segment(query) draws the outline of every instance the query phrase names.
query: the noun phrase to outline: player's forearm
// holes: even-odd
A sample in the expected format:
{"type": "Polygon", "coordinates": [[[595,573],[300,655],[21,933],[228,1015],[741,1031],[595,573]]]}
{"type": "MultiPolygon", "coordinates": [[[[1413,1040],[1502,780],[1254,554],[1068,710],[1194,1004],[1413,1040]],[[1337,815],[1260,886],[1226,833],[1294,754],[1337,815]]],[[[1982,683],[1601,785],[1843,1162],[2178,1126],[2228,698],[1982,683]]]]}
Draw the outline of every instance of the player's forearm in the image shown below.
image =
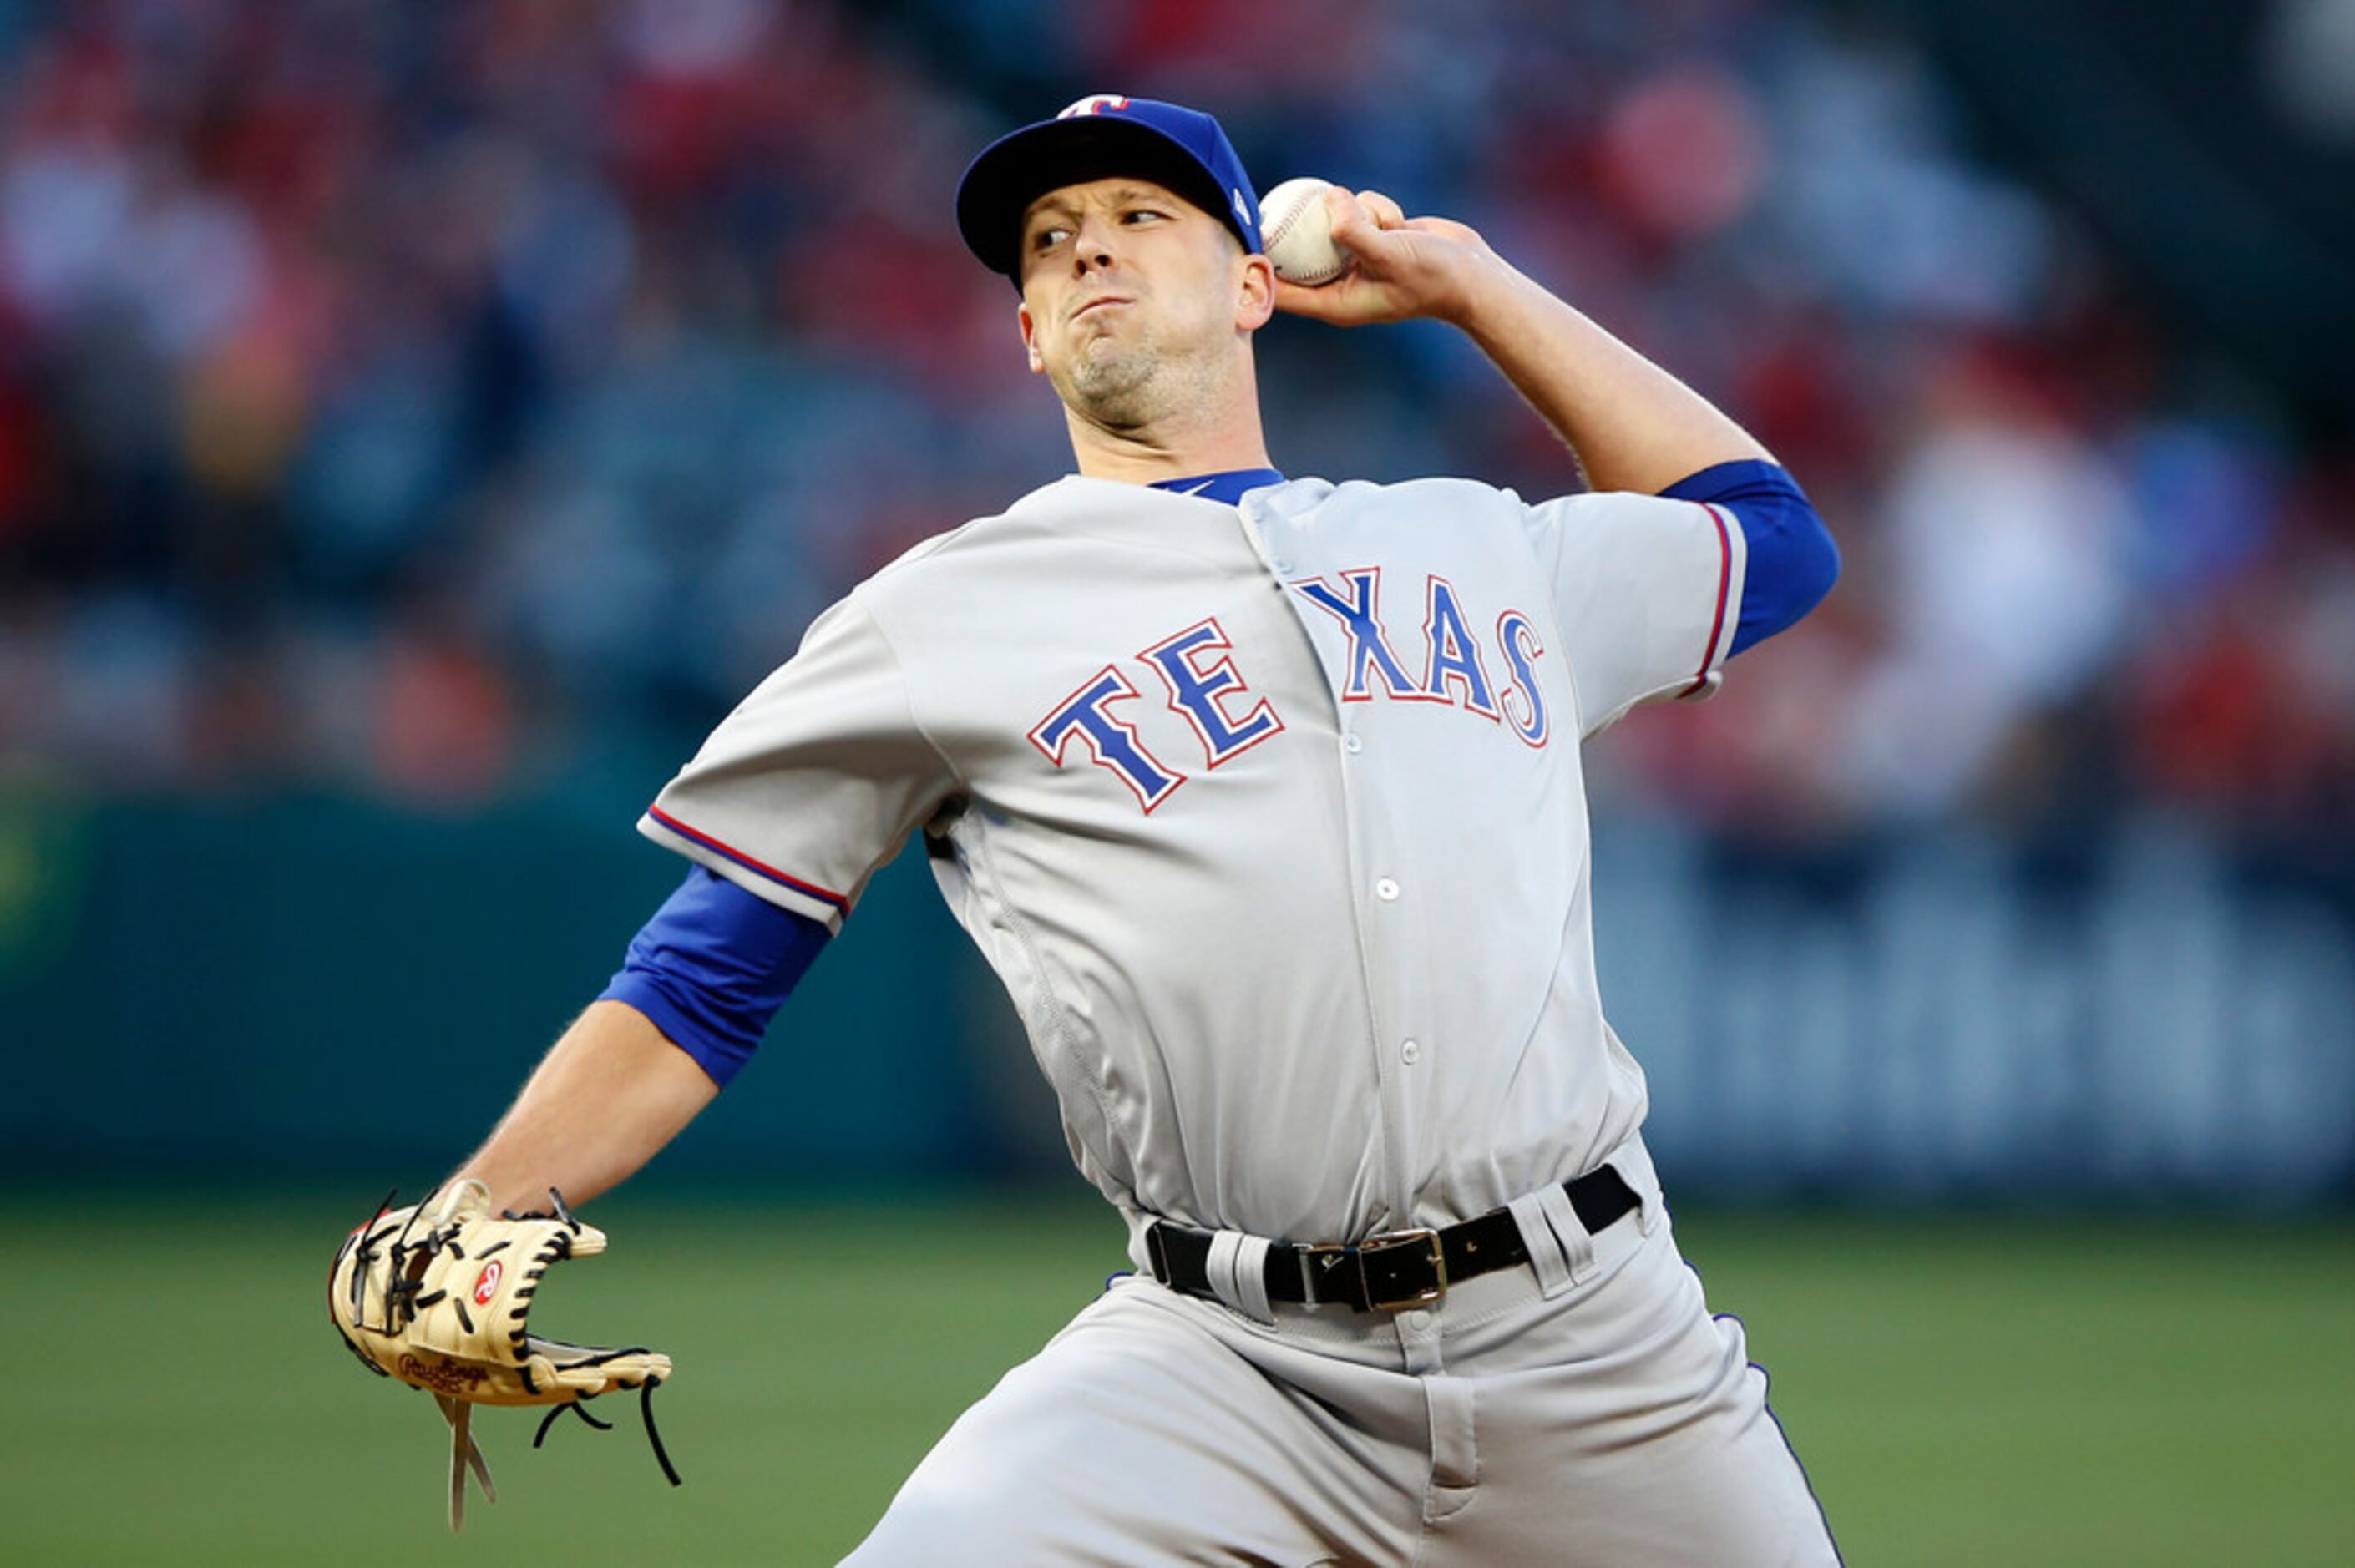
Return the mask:
{"type": "Polygon", "coordinates": [[[453,1175],[479,1177],[490,1188],[495,1210],[544,1207],[549,1187],[557,1188],[569,1202],[585,1202],[625,1180],[678,1133],[717,1094],[716,1085],[695,1061],[670,1043],[643,1013],[624,1003],[603,1000],[591,1004],[553,1045],[490,1139],[453,1175]]]}
{"type": "Polygon", "coordinates": [[[1572,307],[1497,258],[1488,257],[1466,285],[1456,322],[1572,449],[1593,489],[1655,493],[1709,466],[1724,461],[1773,458],[1764,446],[1709,401],[1572,307]]]}

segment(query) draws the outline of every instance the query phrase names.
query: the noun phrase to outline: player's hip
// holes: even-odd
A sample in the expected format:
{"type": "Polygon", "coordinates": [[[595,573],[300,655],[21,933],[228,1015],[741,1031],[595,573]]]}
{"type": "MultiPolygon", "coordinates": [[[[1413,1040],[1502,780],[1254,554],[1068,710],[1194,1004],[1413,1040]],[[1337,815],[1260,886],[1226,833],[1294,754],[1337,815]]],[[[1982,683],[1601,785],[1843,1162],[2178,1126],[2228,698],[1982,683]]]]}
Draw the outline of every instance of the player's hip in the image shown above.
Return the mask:
{"type": "MultiPolygon", "coordinates": [[[[1690,1272],[1682,1267],[1656,1174],[1640,1138],[1630,1137],[1600,1166],[1568,1183],[1549,1183],[1466,1224],[1372,1238],[1348,1250],[1271,1243],[1225,1233],[1190,1236],[1186,1249],[1151,1238],[1136,1281],[1140,1308],[1175,1313],[1238,1343],[1290,1345],[1364,1366],[1423,1372],[1547,1334],[1551,1323],[1590,1345],[1611,1340],[1606,1331],[1623,1321],[1631,1339],[1650,1331],[1667,1312],[1694,1317],[1700,1303],[1681,1299],[1690,1272]],[[1517,1261],[1451,1274],[1446,1263],[1500,1255],[1517,1261]],[[1317,1275],[1346,1276],[1354,1269],[1366,1284],[1318,1282],[1317,1275]],[[1284,1289],[1300,1274],[1309,1277],[1305,1288],[1284,1289]]],[[[1523,1353],[1543,1358],[1554,1354],[1539,1342],[1523,1353]]]]}

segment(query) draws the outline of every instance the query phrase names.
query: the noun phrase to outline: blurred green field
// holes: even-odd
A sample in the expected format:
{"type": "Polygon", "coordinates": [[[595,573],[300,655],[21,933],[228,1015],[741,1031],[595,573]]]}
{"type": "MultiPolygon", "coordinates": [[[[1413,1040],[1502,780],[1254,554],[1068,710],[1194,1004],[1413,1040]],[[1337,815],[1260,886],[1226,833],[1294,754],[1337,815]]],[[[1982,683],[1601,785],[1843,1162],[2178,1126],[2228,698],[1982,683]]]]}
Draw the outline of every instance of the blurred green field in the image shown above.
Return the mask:
{"type": "MultiPolygon", "coordinates": [[[[1117,1225],[1096,1208],[1035,1200],[792,1204],[639,1194],[597,1206],[615,1250],[554,1275],[541,1320],[555,1334],[647,1340],[678,1361],[657,1410],[686,1488],[665,1487],[626,1404],[610,1435],[565,1422],[531,1453],[532,1412],[489,1412],[482,1436],[505,1495],[453,1542],[440,1516],[444,1429],[426,1399],[364,1375],[335,1340],[320,1298],[329,1251],[366,1202],[348,1194],[176,1199],[149,1203],[0,1195],[0,1308],[16,1367],[0,1430],[0,1563],[372,1563],[517,1557],[553,1563],[826,1563],[848,1549],[944,1424],[1084,1302],[1120,1259],[1117,1225]]],[[[1740,1312],[1851,1564],[2346,1564],[2355,1550],[2355,1226],[2186,1218],[2070,1221],[1697,1213],[1678,1224],[1718,1309],[1740,1312]]]]}

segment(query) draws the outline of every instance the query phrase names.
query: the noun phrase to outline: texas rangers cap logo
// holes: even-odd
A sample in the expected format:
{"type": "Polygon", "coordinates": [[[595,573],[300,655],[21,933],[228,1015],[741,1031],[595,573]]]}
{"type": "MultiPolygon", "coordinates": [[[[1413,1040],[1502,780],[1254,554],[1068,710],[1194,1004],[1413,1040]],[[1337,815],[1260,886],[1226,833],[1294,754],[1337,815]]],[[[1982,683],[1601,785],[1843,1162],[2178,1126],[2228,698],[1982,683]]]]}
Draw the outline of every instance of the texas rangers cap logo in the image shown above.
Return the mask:
{"type": "Polygon", "coordinates": [[[1098,114],[1109,110],[1116,111],[1124,111],[1129,107],[1130,100],[1126,96],[1109,94],[1093,94],[1080,99],[1058,112],[1055,118],[1060,120],[1098,114]]]}

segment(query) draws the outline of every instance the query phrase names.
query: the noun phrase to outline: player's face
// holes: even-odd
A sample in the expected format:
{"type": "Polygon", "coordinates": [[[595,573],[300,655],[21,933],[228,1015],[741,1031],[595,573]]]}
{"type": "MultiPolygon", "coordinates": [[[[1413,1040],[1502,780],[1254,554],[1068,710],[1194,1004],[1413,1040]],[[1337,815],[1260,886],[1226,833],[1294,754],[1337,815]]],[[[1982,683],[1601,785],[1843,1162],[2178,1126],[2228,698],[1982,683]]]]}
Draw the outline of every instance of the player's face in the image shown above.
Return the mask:
{"type": "Polygon", "coordinates": [[[1248,337],[1273,312],[1273,277],[1263,258],[1246,255],[1222,221],[1159,185],[1141,178],[1114,177],[1060,188],[1033,202],[1023,220],[1020,323],[1032,370],[1047,375],[1068,407],[1101,425],[1143,428],[1186,397],[1210,395],[1230,385],[1238,366],[1248,375],[1248,337]]]}

